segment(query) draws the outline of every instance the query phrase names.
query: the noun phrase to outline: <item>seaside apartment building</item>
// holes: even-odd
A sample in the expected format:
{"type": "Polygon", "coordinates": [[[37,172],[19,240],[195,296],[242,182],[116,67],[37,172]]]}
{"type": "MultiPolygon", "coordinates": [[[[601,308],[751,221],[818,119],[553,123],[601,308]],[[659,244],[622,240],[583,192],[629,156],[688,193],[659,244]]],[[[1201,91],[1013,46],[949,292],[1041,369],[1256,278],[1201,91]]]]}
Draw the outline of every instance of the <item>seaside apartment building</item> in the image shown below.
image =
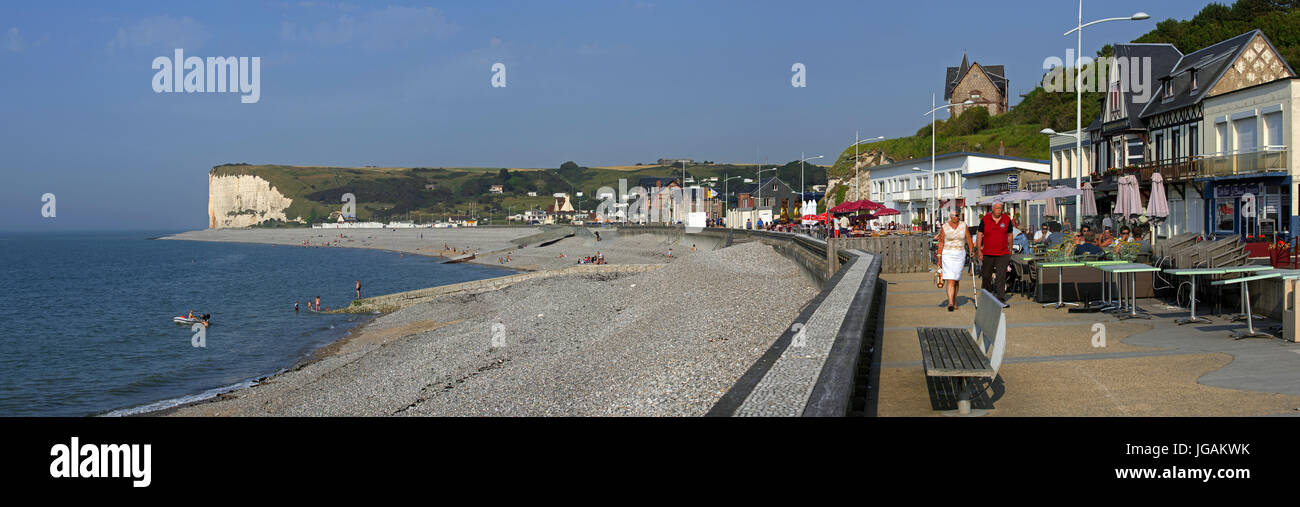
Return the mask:
{"type": "MultiPolygon", "coordinates": [[[[983,209],[975,204],[980,198],[1010,191],[1013,180],[1019,189],[1026,189],[1030,182],[1047,179],[1049,175],[1049,162],[1044,160],[969,152],[953,152],[937,155],[934,159],[935,168],[932,182],[929,157],[902,161],[870,168],[869,195],[864,191],[864,197],[898,210],[901,214],[881,218],[878,223],[887,224],[893,222],[905,226],[911,226],[914,220],[919,219],[933,223],[935,219],[933,207],[940,209],[954,208],[962,211],[964,220],[972,224],[983,209]]],[[[1010,210],[1017,215],[1032,210],[1010,210]]]]}

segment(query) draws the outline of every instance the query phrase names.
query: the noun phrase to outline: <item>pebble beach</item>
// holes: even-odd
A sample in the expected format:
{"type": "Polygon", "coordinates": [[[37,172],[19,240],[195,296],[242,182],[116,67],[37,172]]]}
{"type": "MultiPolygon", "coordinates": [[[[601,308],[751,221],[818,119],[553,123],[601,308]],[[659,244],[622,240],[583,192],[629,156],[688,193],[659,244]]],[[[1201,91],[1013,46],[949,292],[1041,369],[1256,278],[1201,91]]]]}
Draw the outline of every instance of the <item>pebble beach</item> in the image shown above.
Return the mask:
{"type": "Polygon", "coordinates": [[[318,234],[344,234],[347,247],[374,248],[437,257],[444,242],[487,253],[474,261],[498,266],[498,252],[509,252],[513,269],[542,270],[571,266],[599,249],[610,264],[664,264],[662,269],[642,272],[558,276],[531,280],[495,290],[447,295],[406,306],[375,318],[343,339],[318,351],[312,359],[252,386],[164,413],[179,416],[702,416],[763,353],[817,291],[794,263],[758,241],[715,250],[696,250],[652,234],[620,236],[614,231],[602,231],[602,241],[579,235],[544,246],[519,247],[510,240],[537,233],[535,228],[322,231],[309,229],[196,231],[167,238],[300,245],[318,234]]]}

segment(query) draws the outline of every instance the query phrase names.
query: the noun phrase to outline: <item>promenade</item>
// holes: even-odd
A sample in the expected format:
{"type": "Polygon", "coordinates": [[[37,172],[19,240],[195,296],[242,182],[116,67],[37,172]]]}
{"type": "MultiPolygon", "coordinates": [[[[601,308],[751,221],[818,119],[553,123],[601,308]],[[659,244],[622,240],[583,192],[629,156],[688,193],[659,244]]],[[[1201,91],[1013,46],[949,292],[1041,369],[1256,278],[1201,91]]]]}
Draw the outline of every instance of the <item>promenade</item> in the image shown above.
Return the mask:
{"type": "MultiPolygon", "coordinates": [[[[974,400],[973,407],[988,409],[988,416],[1255,416],[1300,415],[1300,344],[1274,339],[1231,340],[1229,333],[1246,328],[1246,322],[1228,322],[1224,316],[1208,314],[1210,304],[1197,309],[1214,323],[1177,326],[1175,320],[1189,314],[1158,299],[1138,299],[1138,306],[1152,314],[1151,320],[1119,320],[1106,313],[1069,313],[1067,309],[1045,308],[1019,294],[1009,299],[1006,357],[998,377],[983,399],[974,400]],[[1105,347],[1093,347],[1096,323],[1104,325],[1105,347]]],[[[940,416],[940,411],[956,408],[954,399],[935,394],[935,383],[924,376],[916,328],[933,326],[970,327],[975,315],[969,275],[962,281],[958,310],[946,312],[946,296],[934,286],[932,273],[888,274],[880,275],[887,285],[880,358],[877,415],[913,417],[940,416]]],[[[1256,319],[1256,329],[1267,329],[1279,322],[1256,319]]]]}

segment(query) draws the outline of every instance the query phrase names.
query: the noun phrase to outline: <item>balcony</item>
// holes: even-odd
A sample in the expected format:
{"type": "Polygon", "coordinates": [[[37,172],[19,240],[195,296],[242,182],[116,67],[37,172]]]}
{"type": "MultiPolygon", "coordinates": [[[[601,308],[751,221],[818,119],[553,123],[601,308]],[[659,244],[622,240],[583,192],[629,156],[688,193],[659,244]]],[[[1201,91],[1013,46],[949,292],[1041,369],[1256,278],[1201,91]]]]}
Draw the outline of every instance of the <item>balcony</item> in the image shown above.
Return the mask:
{"type": "Polygon", "coordinates": [[[1182,181],[1189,181],[1200,178],[1214,178],[1247,175],[1270,172],[1281,172],[1285,173],[1289,171],[1289,151],[1283,147],[1266,147],[1254,151],[1224,154],[1183,157],[1143,163],[1122,169],[1112,169],[1108,171],[1137,175],[1140,181],[1148,181],[1154,172],[1159,172],[1167,182],[1182,181]]]}

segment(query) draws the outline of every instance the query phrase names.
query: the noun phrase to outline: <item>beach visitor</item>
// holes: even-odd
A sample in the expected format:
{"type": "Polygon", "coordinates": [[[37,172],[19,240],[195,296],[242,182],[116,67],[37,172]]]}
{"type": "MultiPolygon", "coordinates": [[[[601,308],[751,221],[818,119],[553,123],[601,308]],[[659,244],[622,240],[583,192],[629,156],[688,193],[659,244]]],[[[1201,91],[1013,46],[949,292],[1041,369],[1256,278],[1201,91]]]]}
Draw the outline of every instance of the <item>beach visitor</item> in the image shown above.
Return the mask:
{"type": "Polygon", "coordinates": [[[356,282],[355,286],[356,292],[356,298],[360,300],[361,283],[360,285],[359,278],[356,282]]]}
{"type": "Polygon", "coordinates": [[[946,290],[948,298],[948,311],[953,312],[955,308],[959,284],[966,259],[967,248],[974,250],[975,244],[966,225],[960,219],[960,214],[956,211],[952,211],[949,216],[949,220],[940,229],[936,237],[938,244],[942,246],[942,252],[936,252],[936,267],[942,273],[942,278],[946,283],[946,290]]]}
{"type": "Polygon", "coordinates": [[[667,256],[668,258],[672,258],[673,257],[672,250],[670,247],[668,250],[667,256]]]}
{"type": "Polygon", "coordinates": [[[982,287],[994,293],[1002,304],[1004,308],[1008,306],[1006,302],[1006,272],[1009,264],[1013,225],[1009,216],[1003,213],[1003,203],[993,203],[991,212],[981,217],[981,229],[976,238],[979,259],[981,263],[982,287]],[[997,278],[992,277],[997,272],[997,278]]]}
{"type": "Polygon", "coordinates": [[[316,296],[315,301],[315,311],[320,311],[320,296],[316,296]]]}
{"type": "Polygon", "coordinates": [[[295,302],[294,309],[295,313],[298,313],[300,310],[299,306],[299,302],[295,302]]]}

